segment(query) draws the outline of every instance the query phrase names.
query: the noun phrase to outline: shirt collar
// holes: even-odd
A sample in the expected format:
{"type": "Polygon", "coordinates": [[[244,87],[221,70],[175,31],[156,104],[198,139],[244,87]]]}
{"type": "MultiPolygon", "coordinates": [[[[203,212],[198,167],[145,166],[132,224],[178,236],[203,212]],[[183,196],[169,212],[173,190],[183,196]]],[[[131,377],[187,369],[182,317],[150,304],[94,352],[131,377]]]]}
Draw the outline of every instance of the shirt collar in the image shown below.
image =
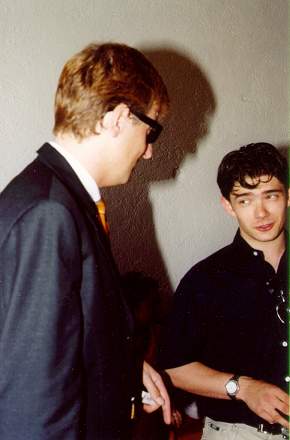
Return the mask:
{"type": "Polygon", "coordinates": [[[252,248],[242,237],[240,233],[240,230],[238,230],[234,238],[233,243],[234,247],[236,247],[239,253],[244,256],[249,258],[250,257],[258,257],[258,256],[264,260],[264,256],[263,252],[257,249],[252,248]]]}
{"type": "Polygon", "coordinates": [[[71,154],[57,143],[54,141],[50,141],[49,144],[63,156],[66,161],[67,161],[74,171],[87,192],[88,192],[90,196],[95,203],[101,199],[100,191],[95,181],[92,177],[79,161],[71,154]]]}
{"type": "MultiPolygon", "coordinates": [[[[232,244],[235,250],[235,255],[233,259],[233,264],[237,264],[237,260],[241,268],[246,267],[248,271],[251,267],[253,271],[257,270],[257,266],[268,266],[274,271],[271,265],[265,260],[264,255],[262,251],[251,247],[242,237],[239,229],[235,236],[232,244]]],[[[287,250],[285,250],[280,260],[278,268],[277,273],[285,270],[286,262],[287,250]]],[[[287,247],[287,239],[286,237],[286,249],[287,247]]]]}

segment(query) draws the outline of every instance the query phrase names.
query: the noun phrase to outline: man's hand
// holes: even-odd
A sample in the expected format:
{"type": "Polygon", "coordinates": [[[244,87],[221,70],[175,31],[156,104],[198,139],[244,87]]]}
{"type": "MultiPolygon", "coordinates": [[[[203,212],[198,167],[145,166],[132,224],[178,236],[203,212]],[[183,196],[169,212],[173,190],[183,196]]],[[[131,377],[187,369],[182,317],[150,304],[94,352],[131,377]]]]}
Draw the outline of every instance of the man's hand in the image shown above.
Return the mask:
{"type": "Polygon", "coordinates": [[[265,382],[256,380],[245,376],[241,376],[239,381],[240,383],[240,390],[236,398],[243,400],[252,411],[271,424],[278,423],[286,428],[289,428],[289,423],[281,414],[289,415],[289,396],[282,390],[276,386],[265,382]]]}
{"type": "Polygon", "coordinates": [[[178,410],[173,408],[171,414],[172,424],[174,428],[179,429],[181,427],[183,420],[181,412],[178,410]]]}
{"type": "Polygon", "coordinates": [[[144,360],[143,367],[143,384],[147,390],[150,394],[155,403],[150,405],[146,404],[143,405],[143,409],[148,413],[150,413],[156,410],[161,406],[162,408],[164,421],[167,425],[171,423],[171,414],[170,401],[169,396],[163,381],[159,373],[158,373],[144,360]]]}

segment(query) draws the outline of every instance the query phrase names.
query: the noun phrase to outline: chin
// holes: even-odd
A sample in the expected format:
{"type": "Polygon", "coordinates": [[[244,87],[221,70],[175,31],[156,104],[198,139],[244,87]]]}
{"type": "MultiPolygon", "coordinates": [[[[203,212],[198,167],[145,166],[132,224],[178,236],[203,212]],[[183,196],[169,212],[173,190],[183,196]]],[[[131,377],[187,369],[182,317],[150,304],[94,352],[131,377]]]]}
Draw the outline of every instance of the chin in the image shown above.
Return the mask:
{"type": "Polygon", "coordinates": [[[123,185],[127,183],[128,183],[130,176],[130,175],[128,176],[124,176],[119,178],[114,185],[123,185]]]}
{"type": "Polygon", "coordinates": [[[268,233],[258,234],[260,235],[256,237],[257,240],[263,242],[268,242],[276,240],[281,234],[283,231],[283,230],[281,231],[271,231],[268,233]]]}
{"type": "Polygon", "coordinates": [[[134,170],[134,168],[130,168],[132,169],[123,170],[123,173],[115,176],[115,182],[111,185],[122,185],[128,183],[132,174],[134,170]]]}

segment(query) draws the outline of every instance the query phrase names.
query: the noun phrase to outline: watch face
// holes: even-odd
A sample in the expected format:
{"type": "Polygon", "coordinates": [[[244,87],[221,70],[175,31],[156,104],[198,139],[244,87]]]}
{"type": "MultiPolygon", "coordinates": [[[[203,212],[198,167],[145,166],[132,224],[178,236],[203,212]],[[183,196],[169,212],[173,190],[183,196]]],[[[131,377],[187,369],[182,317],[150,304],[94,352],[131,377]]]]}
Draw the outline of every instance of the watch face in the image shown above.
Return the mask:
{"type": "Polygon", "coordinates": [[[235,381],[231,380],[226,384],[227,393],[228,392],[230,394],[234,394],[237,390],[237,383],[235,381]]]}

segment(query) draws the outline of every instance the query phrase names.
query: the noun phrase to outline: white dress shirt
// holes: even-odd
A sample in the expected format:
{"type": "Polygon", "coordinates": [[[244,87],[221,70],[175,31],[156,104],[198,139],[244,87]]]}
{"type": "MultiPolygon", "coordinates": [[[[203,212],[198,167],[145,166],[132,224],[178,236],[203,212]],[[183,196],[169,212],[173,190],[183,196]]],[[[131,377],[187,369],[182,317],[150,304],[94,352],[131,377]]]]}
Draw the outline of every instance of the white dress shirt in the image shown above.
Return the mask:
{"type": "Polygon", "coordinates": [[[60,153],[69,164],[72,168],[81,182],[85,189],[89,194],[94,202],[98,202],[101,198],[100,191],[95,181],[92,177],[79,161],[65,149],[58,144],[54,141],[50,141],[49,144],[60,153]]]}

